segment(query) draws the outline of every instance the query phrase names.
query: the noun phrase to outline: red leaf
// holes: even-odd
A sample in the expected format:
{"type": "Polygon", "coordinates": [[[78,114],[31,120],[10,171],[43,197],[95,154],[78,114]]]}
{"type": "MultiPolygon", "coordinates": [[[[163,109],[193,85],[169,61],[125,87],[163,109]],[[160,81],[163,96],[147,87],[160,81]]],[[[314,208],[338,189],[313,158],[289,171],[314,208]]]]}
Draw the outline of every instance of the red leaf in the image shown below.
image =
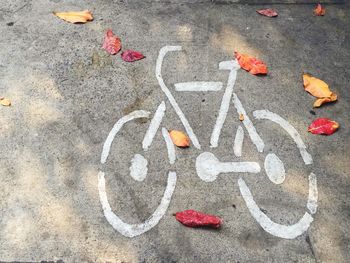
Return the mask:
{"type": "Polygon", "coordinates": [[[271,9],[260,9],[262,10],[257,10],[256,12],[262,15],[269,17],[274,17],[278,16],[278,14],[275,10],[271,9]]]}
{"type": "Polygon", "coordinates": [[[141,53],[136,51],[130,50],[126,50],[122,52],[121,56],[124,61],[128,62],[132,62],[143,59],[144,58],[146,57],[141,53]]]}
{"type": "Polygon", "coordinates": [[[202,213],[198,211],[192,210],[186,210],[181,212],[177,212],[175,215],[177,220],[184,225],[190,227],[205,227],[218,228],[220,227],[222,223],[222,219],[214,215],[210,215],[202,213]]]}
{"type": "Polygon", "coordinates": [[[314,120],[308,128],[308,131],[314,134],[321,134],[330,135],[334,133],[339,127],[339,124],[336,122],[327,118],[319,118],[315,120],[314,120]]]}
{"type": "Polygon", "coordinates": [[[106,33],[102,48],[106,50],[109,54],[115,55],[116,54],[120,51],[121,47],[121,41],[117,36],[116,37],[110,28],[106,33]]]}
{"type": "Polygon", "coordinates": [[[234,52],[236,59],[237,57],[238,62],[242,68],[254,75],[261,74],[267,74],[268,71],[267,68],[266,64],[262,61],[253,57],[251,57],[247,55],[238,53],[239,52],[234,52]]]}
{"type": "Polygon", "coordinates": [[[321,7],[323,6],[319,3],[314,10],[314,14],[317,16],[324,16],[326,11],[324,7],[321,7]]]}

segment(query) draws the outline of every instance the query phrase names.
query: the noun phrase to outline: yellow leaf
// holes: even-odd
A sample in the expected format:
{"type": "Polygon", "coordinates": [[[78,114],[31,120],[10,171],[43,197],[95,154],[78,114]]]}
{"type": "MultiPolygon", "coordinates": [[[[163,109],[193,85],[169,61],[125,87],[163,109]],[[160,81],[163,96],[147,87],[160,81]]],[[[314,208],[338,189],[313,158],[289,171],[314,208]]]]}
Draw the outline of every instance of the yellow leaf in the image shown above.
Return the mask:
{"type": "Polygon", "coordinates": [[[10,106],[11,105],[11,101],[8,99],[2,97],[1,99],[0,97],[0,104],[4,106],[10,106]]]}
{"type": "Polygon", "coordinates": [[[332,102],[337,100],[337,95],[335,93],[331,93],[333,94],[329,97],[324,98],[320,98],[315,101],[313,105],[313,107],[319,107],[323,104],[328,102],[332,102]]]}
{"type": "Polygon", "coordinates": [[[337,95],[331,91],[330,90],[328,84],[323,81],[312,76],[308,74],[303,74],[303,82],[305,90],[315,97],[318,98],[314,103],[313,107],[320,107],[323,103],[332,102],[337,100],[337,95]]]}
{"type": "Polygon", "coordinates": [[[189,147],[190,143],[189,137],[184,133],[181,131],[175,130],[171,130],[169,134],[174,144],[175,145],[179,147],[189,147]]]}
{"type": "Polygon", "coordinates": [[[73,12],[53,12],[53,14],[62,19],[68,22],[73,23],[85,23],[88,21],[94,20],[91,12],[87,10],[83,10],[85,11],[73,12]]]}
{"type": "Polygon", "coordinates": [[[312,76],[308,74],[304,74],[303,77],[304,86],[305,90],[309,92],[312,95],[318,98],[329,97],[330,97],[331,93],[332,93],[329,89],[328,85],[323,81],[312,76]]]}

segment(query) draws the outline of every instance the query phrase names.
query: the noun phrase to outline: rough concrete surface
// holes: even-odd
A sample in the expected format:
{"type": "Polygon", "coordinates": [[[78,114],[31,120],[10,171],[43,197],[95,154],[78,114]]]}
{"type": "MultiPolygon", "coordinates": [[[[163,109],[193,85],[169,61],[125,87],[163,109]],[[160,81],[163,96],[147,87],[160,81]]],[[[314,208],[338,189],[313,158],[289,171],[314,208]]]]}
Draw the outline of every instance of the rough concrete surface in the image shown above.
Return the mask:
{"type": "Polygon", "coordinates": [[[350,126],[349,117],[350,9],[348,4],[326,5],[327,14],[323,17],[312,16],[313,5],[278,4],[272,6],[280,12],[278,18],[272,19],[257,15],[255,10],[267,6],[205,1],[120,1],[104,0],[94,1],[72,0],[0,0],[0,95],[12,100],[12,107],[0,107],[0,261],[36,262],[41,261],[92,262],[350,262],[350,126]],[[106,165],[102,166],[100,160],[103,144],[116,121],[126,114],[139,109],[150,111],[152,116],[161,101],[166,101],[167,112],[161,127],[184,130],[183,126],[160,88],[155,75],[155,66],[159,50],[166,45],[182,45],[183,51],[166,56],[162,70],[164,79],[193,127],[202,145],[202,151],[195,148],[176,149],[177,161],[173,166],[168,163],[166,147],[160,130],[145,157],[149,158],[148,177],[141,183],[129,177],[130,160],[135,153],[142,152],[141,142],[150,122],[146,119],[130,122],[115,139],[106,165]],[[270,71],[267,77],[255,77],[240,69],[234,88],[266,145],[264,153],[258,153],[248,136],[244,141],[242,158],[233,156],[233,143],[239,120],[232,103],[224,126],[218,148],[209,148],[209,140],[224,92],[174,92],[174,83],[199,80],[227,82],[228,72],[218,70],[219,61],[232,59],[234,50],[253,55],[265,61],[270,71]],[[203,151],[212,151],[221,162],[238,161],[258,161],[262,167],[266,153],[276,152],[285,165],[287,174],[285,182],[279,186],[271,183],[263,170],[258,174],[222,174],[212,183],[203,182],[196,174],[195,159],[203,151]],[[318,176],[318,210],[310,227],[305,233],[292,240],[276,237],[263,230],[251,215],[240,193],[237,181],[240,176],[245,180],[261,209],[278,224],[295,224],[306,211],[308,192],[308,174],[312,171],[318,176]],[[106,220],[99,199],[97,175],[102,168],[106,173],[106,189],[112,210],[127,223],[138,223],[147,219],[158,205],[167,183],[167,171],[176,171],[178,176],[176,187],[166,214],[154,228],[138,237],[128,238],[121,235],[106,220]],[[297,129],[313,157],[314,164],[305,166],[291,137],[276,124],[253,118],[252,111],[265,108],[280,115],[297,129]],[[326,81],[339,98],[338,102],[314,109],[315,115],[310,113],[314,98],[304,91],[301,78],[302,72],[308,72],[326,81]],[[223,227],[218,230],[186,228],[176,221],[172,213],[187,209],[194,209],[223,217],[223,227]],[[123,48],[137,50],[145,54],[146,59],[133,63],[122,62],[120,55],[110,56],[101,49],[104,33],[110,27],[122,40],[123,48]],[[318,136],[307,133],[307,126],[317,117],[328,117],[340,122],[341,128],[332,136],[318,136]],[[73,25],[59,19],[50,12],[91,9],[95,19],[87,24],[73,25]]]}

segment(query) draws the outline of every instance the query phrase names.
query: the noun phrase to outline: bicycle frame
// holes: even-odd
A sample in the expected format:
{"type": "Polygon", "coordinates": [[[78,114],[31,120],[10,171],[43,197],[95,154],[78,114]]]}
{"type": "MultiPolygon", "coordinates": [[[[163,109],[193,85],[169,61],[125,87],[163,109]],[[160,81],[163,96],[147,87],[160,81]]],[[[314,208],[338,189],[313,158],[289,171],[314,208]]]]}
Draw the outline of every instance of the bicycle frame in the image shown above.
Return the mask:
{"type": "MultiPolygon", "coordinates": [[[[240,67],[236,60],[231,60],[229,61],[224,61],[219,64],[219,70],[228,70],[229,74],[226,88],[224,93],[216,122],[211,136],[210,143],[211,147],[217,147],[222,127],[226,119],[232,97],[234,94],[235,101],[234,105],[238,105],[237,111],[240,111],[243,115],[245,111],[237,95],[232,91],[236,80],[237,72],[240,67]]],[[[170,91],[165,84],[161,72],[162,64],[165,56],[168,52],[181,51],[181,46],[165,46],[160,50],[156,65],[156,76],[161,89],[165,94],[176,113],[180,119],[185,129],[193,144],[198,149],[202,149],[198,139],[184,114],[170,91]]],[[[248,116],[244,124],[259,152],[263,152],[264,145],[263,141],[257,133],[248,116]]]]}

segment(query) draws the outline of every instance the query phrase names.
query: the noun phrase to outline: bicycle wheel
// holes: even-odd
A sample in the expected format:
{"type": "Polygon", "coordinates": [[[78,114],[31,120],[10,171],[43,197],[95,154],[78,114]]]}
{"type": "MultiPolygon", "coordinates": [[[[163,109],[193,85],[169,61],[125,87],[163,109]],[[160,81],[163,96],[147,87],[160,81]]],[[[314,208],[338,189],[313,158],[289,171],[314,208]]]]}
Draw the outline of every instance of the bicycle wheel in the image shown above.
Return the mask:
{"type": "MultiPolygon", "coordinates": [[[[172,195],[175,189],[177,177],[175,172],[169,172],[168,175],[166,188],[160,203],[150,217],[143,222],[138,224],[130,224],[124,221],[113,212],[109,203],[106,191],[106,187],[105,172],[101,170],[98,174],[98,188],[100,200],[104,215],[113,228],[126,237],[132,237],[140,235],[148,231],[157,225],[168,209],[172,195]]],[[[111,146],[114,140],[125,124],[136,119],[143,118],[149,118],[150,112],[139,110],[131,113],[118,120],[110,132],[104,144],[101,156],[101,163],[105,164],[109,155],[111,146]]],[[[165,105],[163,101],[158,108],[152,120],[142,143],[144,150],[147,150],[151,143],[159,127],[160,123],[165,111],[165,105]]],[[[130,169],[130,175],[137,181],[143,181],[147,175],[147,167],[148,161],[140,154],[135,154],[130,169]]],[[[166,141],[169,155],[172,153],[172,149],[169,149],[169,139],[166,131],[163,127],[163,135],[166,141]]],[[[170,160],[171,162],[175,160],[170,160]]]]}
{"type": "MultiPolygon", "coordinates": [[[[318,193],[317,188],[317,179],[315,174],[311,172],[308,177],[308,199],[305,207],[310,211],[305,212],[301,219],[297,223],[290,225],[283,225],[275,222],[261,210],[259,206],[255,201],[251,192],[245,181],[241,178],[239,178],[238,185],[243,198],[251,214],[254,218],[265,231],[275,236],[288,239],[293,239],[305,232],[313,221],[312,215],[316,213],[318,193]]],[[[295,143],[297,147],[305,165],[310,165],[313,161],[311,156],[308,152],[304,143],[296,129],[280,116],[267,110],[260,110],[252,112],[256,119],[268,120],[277,124],[285,131],[286,131],[295,143]]],[[[285,178],[281,178],[275,181],[270,179],[276,184],[282,183],[285,178]]],[[[268,163],[272,155],[267,155],[265,162],[265,169],[266,167],[266,160],[268,163]]],[[[277,157],[272,157],[278,162],[277,157]]]]}

